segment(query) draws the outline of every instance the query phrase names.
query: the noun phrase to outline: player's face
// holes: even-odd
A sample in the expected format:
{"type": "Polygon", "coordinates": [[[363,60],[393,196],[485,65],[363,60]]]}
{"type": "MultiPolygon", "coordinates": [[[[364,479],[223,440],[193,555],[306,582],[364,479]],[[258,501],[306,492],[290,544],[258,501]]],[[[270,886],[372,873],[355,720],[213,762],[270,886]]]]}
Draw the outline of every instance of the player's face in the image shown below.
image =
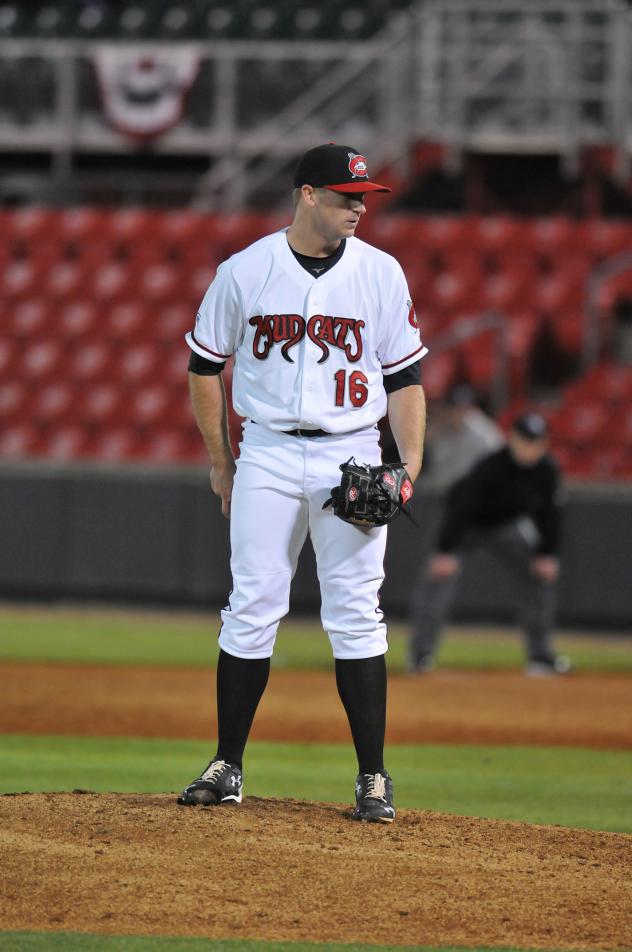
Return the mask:
{"type": "Polygon", "coordinates": [[[320,188],[314,190],[314,218],[316,226],[321,235],[329,242],[353,236],[360,218],[366,211],[364,203],[365,193],[342,193],[320,188]]]}
{"type": "Polygon", "coordinates": [[[508,438],[508,444],[511,452],[517,462],[522,466],[532,466],[539,462],[546,452],[548,448],[548,439],[542,439],[534,440],[525,438],[515,431],[511,431],[508,438]]]}

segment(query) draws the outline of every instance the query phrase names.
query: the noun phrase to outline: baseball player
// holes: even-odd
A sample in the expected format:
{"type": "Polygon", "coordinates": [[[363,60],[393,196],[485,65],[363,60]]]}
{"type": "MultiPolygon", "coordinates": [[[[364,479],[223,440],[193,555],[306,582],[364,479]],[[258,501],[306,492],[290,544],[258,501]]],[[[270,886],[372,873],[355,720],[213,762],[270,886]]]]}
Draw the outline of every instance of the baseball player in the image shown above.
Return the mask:
{"type": "Polygon", "coordinates": [[[413,602],[409,665],[411,672],[425,672],[434,668],[434,657],[441,632],[456,594],[463,556],[483,546],[508,567],[519,583],[526,645],[526,673],[533,675],[566,674],[571,668],[567,656],[555,655],[551,643],[551,630],[554,618],[559,561],[560,529],[560,482],[557,464],[548,453],[549,438],[547,421],[537,413],[525,413],[512,422],[506,446],[487,455],[453,485],[448,494],[435,550],[422,574],[413,602]]]}
{"type": "MultiPolygon", "coordinates": [[[[401,502],[407,501],[421,467],[426,405],[420,380],[420,359],[426,354],[403,272],[394,258],[354,237],[369,193],[390,190],[370,180],[366,160],[355,148],[331,143],[308,150],[299,161],[294,175],[294,217],[291,225],[252,244],[221,264],[202,302],[193,331],[186,338],[191,350],[189,376],[193,408],[211,460],[211,485],[230,521],[232,589],[228,605],[222,612],[217,673],[218,749],[202,774],[185,788],[178,802],[189,806],[242,801],[242,758],[254,715],[267,683],[277,627],[288,608],[290,584],[308,531],[315,551],[322,603],[321,618],[333,650],[337,687],[347,715],[358,760],[354,819],[387,823],[394,819],[393,786],[383,760],[386,690],[386,630],[377,595],[383,580],[386,527],[378,522],[358,524],[336,517],[337,507],[329,505],[343,463],[352,459],[367,466],[380,464],[377,422],[387,413],[407,477],[402,483],[387,474],[388,486],[403,485],[401,502]],[[235,464],[227,438],[225,397],[220,372],[231,355],[235,357],[232,386],[234,408],[245,420],[239,458],[235,464]]],[[[358,499],[358,486],[352,486],[342,503],[358,499]]]]}

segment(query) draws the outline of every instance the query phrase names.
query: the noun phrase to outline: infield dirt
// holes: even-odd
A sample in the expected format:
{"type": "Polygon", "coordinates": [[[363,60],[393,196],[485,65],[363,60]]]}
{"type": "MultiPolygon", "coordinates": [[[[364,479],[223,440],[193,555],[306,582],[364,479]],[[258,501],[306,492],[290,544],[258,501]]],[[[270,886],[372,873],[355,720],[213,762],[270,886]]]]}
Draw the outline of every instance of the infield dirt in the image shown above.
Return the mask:
{"type": "MultiPolygon", "coordinates": [[[[395,743],[451,742],[460,743],[535,744],[632,749],[632,706],[630,702],[630,677],[615,675],[590,675],[542,679],[528,678],[517,672],[463,672],[447,670],[416,677],[392,674],[389,680],[388,742],[395,743]]],[[[178,668],[5,663],[0,664],[3,702],[0,708],[0,732],[41,733],[102,736],[173,737],[207,739],[215,733],[215,672],[178,668]]],[[[261,740],[350,743],[349,728],[336,691],[333,673],[274,670],[257,714],[251,737],[261,740]]]]}
{"type": "Polygon", "coordinates": [[[15,794],[1,797],[3,892],[2,928],[11,929],[229,937],[256,937],[261,939],[532,948],[603,950],[632,948],[632,921],[630,917],[631,837],[403,810],[394,826],[352,823],[347,810],[335,805],[249,798],[238,808],[185,808],[176,806],[172,795],[15,794]]]}

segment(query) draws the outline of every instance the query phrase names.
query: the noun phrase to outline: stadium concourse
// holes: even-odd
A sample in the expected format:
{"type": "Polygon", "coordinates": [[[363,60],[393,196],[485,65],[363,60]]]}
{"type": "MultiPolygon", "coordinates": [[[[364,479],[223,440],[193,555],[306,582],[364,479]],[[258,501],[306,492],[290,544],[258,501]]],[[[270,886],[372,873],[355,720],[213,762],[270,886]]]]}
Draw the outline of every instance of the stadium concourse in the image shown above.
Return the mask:
{"type": "MultiPolygon", "coordinates": [[[[109,210],[85,207],[62,210],[30,207],[0,211],[0,307],[3,317],[0,341],[0,458],[15,459],[33,457],[204,464],[206,455],[191,413],[186,378],[187,349],[183,340],[218,263],[254,239],[287,223],[287,215],[266,213],[203,214],[191,211],[109,210]]],[[[585,326],[585,285],[595,267],[632,246],[632,223],[599,219],[397,215],[367,216],[358,235],[395,255],[404,267],[428,345],[453,330],[454,346],[433,354],[424,370],[424,385],[430,400],[438,399],[457,378],[471,382],[484,404],[495,384],[495,335],[491,332],[460,341],[458,330],[462,317],[493,311],[502,316],[508,343],[508,401],[500,420],[534,402],[533,379],[536,351],[546,333],[564,364],[559,383],[540,406],[552,423],[555,447],[568,474],[579,477],[624,479],[632,476],[632,366],[618,361],[607,343],[588,370],[580,372],[585,326]]],[[[611,341],[615,302],[632,296],[632,270],[603,282],[597,302],[600,336],[611,341]]],[[[233,443],[239,440],[239,419],[230,420],[233,443]]]]}

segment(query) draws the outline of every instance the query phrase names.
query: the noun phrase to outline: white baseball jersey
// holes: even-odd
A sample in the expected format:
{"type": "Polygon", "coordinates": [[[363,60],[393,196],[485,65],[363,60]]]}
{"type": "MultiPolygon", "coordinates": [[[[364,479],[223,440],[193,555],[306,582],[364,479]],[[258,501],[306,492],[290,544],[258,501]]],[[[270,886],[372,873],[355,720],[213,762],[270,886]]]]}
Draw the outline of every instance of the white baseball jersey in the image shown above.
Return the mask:
{"type": "Polygon", "coordinates": [[[222,362],[235,355],[232,386],[234,411],[274,431],[320,429],[336,435],[374,425],[386,414],[387,400],[382,377],[406,368],[426,353],[403,271],[397,261],[391,256],[354,237],[348,238],[342,258],[318,279],[306,271],[296,259],[287,242],[286,229],[259,240],[222,263],[201,304],[194,330],[185,336],[191,349],[208,360],[222,362]]]}

